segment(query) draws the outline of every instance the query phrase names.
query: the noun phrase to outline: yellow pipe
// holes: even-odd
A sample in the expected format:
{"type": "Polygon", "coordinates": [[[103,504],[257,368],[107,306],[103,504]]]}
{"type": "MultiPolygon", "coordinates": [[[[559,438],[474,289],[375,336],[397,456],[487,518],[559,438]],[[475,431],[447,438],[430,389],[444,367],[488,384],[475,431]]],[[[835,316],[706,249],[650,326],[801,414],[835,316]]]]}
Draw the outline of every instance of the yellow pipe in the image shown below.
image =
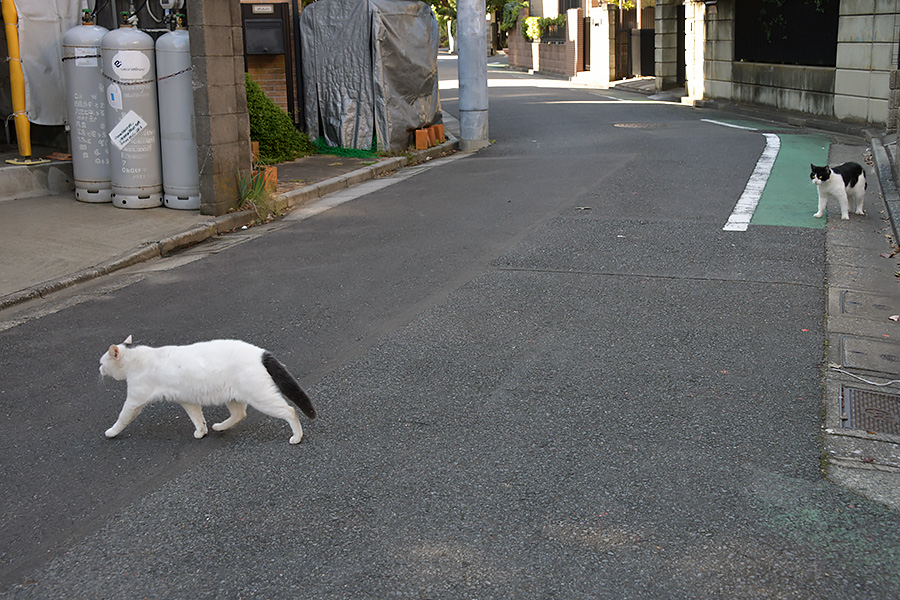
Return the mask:
{"type": "Polygon", "coordinates": [[[17,11],[13,0],[2,0],[2,14],[4,22],[8,49],[10,78],[15,127],[20,156],[28,159],[31,155],[30,123],[26,115],[24,75],[21,62],[17,24],[18,18],[17,11]]]}

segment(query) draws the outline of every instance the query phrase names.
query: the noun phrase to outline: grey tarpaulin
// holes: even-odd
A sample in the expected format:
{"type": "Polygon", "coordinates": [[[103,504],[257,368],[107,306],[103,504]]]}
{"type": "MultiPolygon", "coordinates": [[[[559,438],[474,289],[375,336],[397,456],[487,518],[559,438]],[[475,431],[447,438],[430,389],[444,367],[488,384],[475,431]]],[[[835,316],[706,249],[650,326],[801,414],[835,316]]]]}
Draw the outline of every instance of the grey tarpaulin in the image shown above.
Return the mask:
{"type": "Polygon", "coordinates": [[[419,0],[320,0],[307,6],[301,14],[301,32],[305,125],[311,138],[323,137],[328,145],[349,148],[369,149],[374,132],[377,136],[379,150],[407,150],[416,128],[441,122],[437,69],[438,25],[431,8],[419,0]]]}

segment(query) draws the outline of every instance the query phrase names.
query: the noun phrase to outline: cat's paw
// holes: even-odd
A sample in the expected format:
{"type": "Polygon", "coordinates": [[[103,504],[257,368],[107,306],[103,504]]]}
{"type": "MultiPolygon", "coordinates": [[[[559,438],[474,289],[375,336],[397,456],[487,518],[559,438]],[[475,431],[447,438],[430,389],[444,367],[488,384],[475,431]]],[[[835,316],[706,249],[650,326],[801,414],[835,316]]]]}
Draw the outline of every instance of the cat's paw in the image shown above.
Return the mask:
{"type": "Polygon", "coordinates": [[[290,444],[298,444],[300,443],[302,439],[302,435],[295,435],[290,438],[290,444]]]}
{"type": "Polygon", "coordinates": [[[813,214],[814,217],[816,218],[820,218],[822,217],[824,213],[820,211],[813,214]]]}
{"type": "Polygon", "coordinates": [[[864,216],[865,214],[864,210],[862,209],[860,209],[856,211],[855,212],[856,215],[864,216]]]}
{"type": "Polygon", "coordinates": [[[841,218],[843,220],[849,220],[849,215],[842,215],[841,218]]]}
{"type": "Polygon", "coordinates": [[[114,428],[109,428],[109,429],[105,431],[105,435],[107,438],[111,438],[115,437],[118,433],[114,428]]]}
{"type": "Polygon", "coordinates": [[[194,436],[196,439],[200,439],[207,435],[208,431],[205,427],[202,430],[198,429],[194,431],[194,436]]]}

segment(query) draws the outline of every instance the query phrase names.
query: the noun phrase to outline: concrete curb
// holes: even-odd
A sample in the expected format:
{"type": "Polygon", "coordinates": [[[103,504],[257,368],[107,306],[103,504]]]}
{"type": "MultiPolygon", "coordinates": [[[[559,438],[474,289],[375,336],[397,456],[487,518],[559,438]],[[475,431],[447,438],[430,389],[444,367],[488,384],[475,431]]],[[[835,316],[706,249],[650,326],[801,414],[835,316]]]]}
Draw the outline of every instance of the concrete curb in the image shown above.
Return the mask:
{"type": "MultiPolygon", "coordinates": [[[[60,278],[46,282],[0,297],[0,311],[20,304],[155,258],[160,258],[178,250],[198,244],[217,235],[227,233],[251,224],[256,218],[256,212],[248,210],[230,213],[193,226],[188,230],[154,242],[147,242],[113,259],[60,278]]],[[[367,167],[280,195],[275,201],[279,211],[285,211],[304,203],[353,186],[407,166],[457,150],[459,146],[459,141],[448,134],[448,141],[429,149],[412,153],[412,159],[407,156],[387,158],[367,167]]]]}

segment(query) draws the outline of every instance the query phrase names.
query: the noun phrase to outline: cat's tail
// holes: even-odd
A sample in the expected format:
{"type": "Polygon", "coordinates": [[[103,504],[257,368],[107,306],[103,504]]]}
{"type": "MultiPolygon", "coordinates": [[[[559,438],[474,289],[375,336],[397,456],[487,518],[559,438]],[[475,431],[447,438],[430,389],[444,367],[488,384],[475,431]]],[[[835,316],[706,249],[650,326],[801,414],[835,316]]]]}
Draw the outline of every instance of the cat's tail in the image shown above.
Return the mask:
{"type": "Polygon", "coordinates": [[[281,393],[289,400],[296,404],[305,415],[311,419],[317,418],[317,412],[308,396],[302,389],[298,383],[288,371],[285,366],[281,363],[269,352],[264,352],[262,356],[262,363],[281,393]]]}

